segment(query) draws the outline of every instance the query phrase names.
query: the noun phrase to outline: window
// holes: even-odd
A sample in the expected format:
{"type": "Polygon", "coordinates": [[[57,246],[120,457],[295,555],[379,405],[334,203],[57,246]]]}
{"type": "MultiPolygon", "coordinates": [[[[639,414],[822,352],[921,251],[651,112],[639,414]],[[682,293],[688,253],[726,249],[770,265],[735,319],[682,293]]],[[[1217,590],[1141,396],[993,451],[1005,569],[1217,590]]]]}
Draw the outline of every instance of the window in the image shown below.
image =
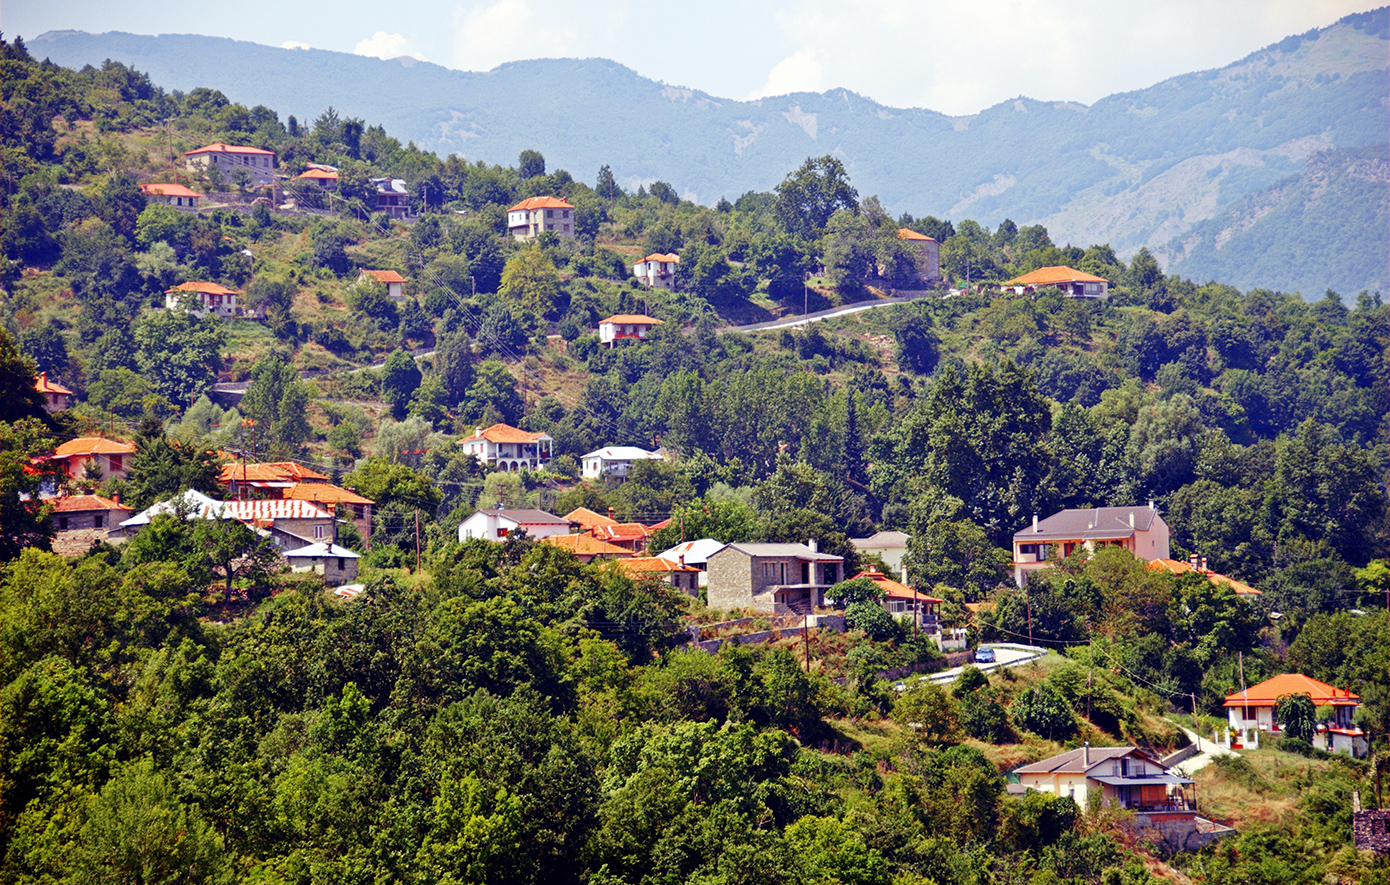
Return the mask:
{"type": "Polygon", "coordinates": [[[68,526],[68,517],[60,517],[58,521],[59,525],[58,527],[60,531],[67,530],[68,526]]]}
{"type": "Polygon", "coordinates": [[[314,538],[319,541],[325,537],[325,527],[322,525],[314,525],[314,538]]]}
{"type": "Polygon", "coordinates": [[[337,559],[337,567],[340,572],[345,571],[345,559],[341,557],[337,559]]]}
{"type": "Polygon", "coordinates": [[[94,528],[103,528],[105,525],[105,519],[104,514],[95,514],[93,521],[94,528]]]}

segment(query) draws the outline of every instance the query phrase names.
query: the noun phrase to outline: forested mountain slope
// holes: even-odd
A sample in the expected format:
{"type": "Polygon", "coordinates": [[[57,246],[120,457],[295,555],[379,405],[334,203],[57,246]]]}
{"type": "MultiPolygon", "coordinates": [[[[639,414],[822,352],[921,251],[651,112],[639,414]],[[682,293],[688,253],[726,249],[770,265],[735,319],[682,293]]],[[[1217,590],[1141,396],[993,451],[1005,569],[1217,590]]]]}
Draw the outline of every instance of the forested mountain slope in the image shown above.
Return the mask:
{"type": "MultiPolygon", "coordinates": [[[[606,162],[628,186],[661,178],[701,203],[767,188],[807,154],[840,156],[863,192],[915,213],[1045,223],[1059,241],[1107,242],[1125,256],[1142,245],[1163,246],[1246,195],[1298,173],[1313,151],[1383,143],[1387,110],[1387,9],[1378,9],[1278,43],[1222,69],[1189,74],[1087,106],[1021,98],[957,119],[928,110],[888,108],[844,90],[741,102],[654,82],[610,61],[565,59],[517,62],[486,73],[459,72],[412,60],[382,61],[323,51],[287,50],[206,37],[54,32],[32,41],[36,52],[66,65],[98,64],[107,57],[135,64],[171,89],[213,85],[237,100],[311,118],[327,106],[374,121],[427,149],[497,162],[537,147],[556,164],[584,176],[606,162]]],[[[1215,269],[1198,256],[1188,265],[1193,276],[1207,279],[1215,269]]],[[[1304,211],[1340,213],[1345,206],[1319,203],[1304,211]]],[[[1333,288],[1352,291],[1362,281],[1337,278],[1333,288]]]]}

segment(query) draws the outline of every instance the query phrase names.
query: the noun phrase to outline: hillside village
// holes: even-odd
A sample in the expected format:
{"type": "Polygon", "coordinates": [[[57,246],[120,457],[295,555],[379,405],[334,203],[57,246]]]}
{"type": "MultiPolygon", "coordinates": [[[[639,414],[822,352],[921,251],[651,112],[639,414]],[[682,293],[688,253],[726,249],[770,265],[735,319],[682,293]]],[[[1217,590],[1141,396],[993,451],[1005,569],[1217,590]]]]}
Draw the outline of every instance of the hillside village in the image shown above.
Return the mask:
{"type": "Polygon", "coordinates": [[[1390,882],[1381,781],[1390,726],[1387,309],[1379,292],[1303,297],[1166,276],[1149,253],[1053,244],[1045,228],[892,215],[830,156],[809,158],[772,190],[698,207],[659,180],[626,193],[605,165],[591,187],[527,149],[512,168],[432,156],[330,108],[309,125],[202,90],[169,94],[122,64],[74,72],[38,61],[18,39],[3,44],[1,132],[9,181],[0,250],[0,867],[8,882],[110,871],[144,815],[160,812],[145,863],[179,863],[199,880],[706,881],[938,882],[1390,882]]]}

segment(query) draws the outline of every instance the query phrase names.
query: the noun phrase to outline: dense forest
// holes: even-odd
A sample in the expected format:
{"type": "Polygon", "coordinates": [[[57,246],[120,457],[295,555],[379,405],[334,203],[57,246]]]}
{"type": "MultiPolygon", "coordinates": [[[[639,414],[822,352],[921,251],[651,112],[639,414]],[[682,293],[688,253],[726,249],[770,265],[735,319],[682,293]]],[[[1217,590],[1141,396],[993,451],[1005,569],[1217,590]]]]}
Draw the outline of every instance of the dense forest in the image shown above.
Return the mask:
{"type": "MultiPolygon", "coordinates": [[[[1043,227],[892,215],[831,157],[809,158],[774,190],[698,207],[661,181],[627,192],[605,166],[589,186],[528,149],[511,168],[436,156],[329,108],[307,124],[203,89],[170,93],[119,63],[76,71],[38,62],[18,39],[0,46],[0,139],[6,183],[0,245],[0,881],[937,883],[1388,882],[1390,867],[1350,849],[1350,792],[1376,796],[1374,764],[1326,756],[1295,738],[1203,770],[1206,812],[1236,823],[1240,834],[1190,855],[1165,856],[1135,836],[1121,813],[1043,794],[1007,795],[1008,771],[1084,741],[1171,750],[1187,742],[1178,723],[1209,732],[1229,691],[1295,670],[1361,694],[1359,721],[1383,755],[1390,728],[1390,569],[1386,568],[1387,308],[1378,292],[1304,298],[1165,275],[1145,250],[1126,263],[1108,245],[1057,245],[1043,227]],[[686,539],[806,541],[865,566],[848,540],[884,528],[909,532],[908,573],[972,639],[1029,639],[1052,650],[1036,665],[896,691],[881,670],[939,659],[936,648],[874,606],[847,605],[848,632],[705,652],[688,646],[689,627],[722,619],[699,600],[529,540],[457,543],[459,521],[496,502],[565,512],[579,506],[654,525],[653,551],[686,539]],[[346,522],[340,541],[363,554],[363,595],[344,602],[314,576],[283,573],[255,534],[220,522],[160,517],[129,541],[60,557],[40,488],[57,481],[43,457],[62,441],[95,432],[137,443],[126,479],[87,475],[71,483],[144,508],[190,487],[216,496],[222,456],[299,461],[377,502],[369,551],[346,522]],[[1173,529],[1173,557],[1206,556],[1213,569],[1263,590],[1253,601],[1198,577],[1155,572],[1119,549],[1068,559],[1014,588],[1008,541],[1036,512],[1152,502],[1173,529]],[[245,181],[188,172],[170,159],[214,140],[275,150],[282,174],[327,162],[340,170],[334,196],[286,181],[298,209],[281,212],[245,181]],[[785,330],[740,333],[731,326],[913,291],[918,258],[896,235],[904,226],[938,239],[947,285],[916,299],[785,330]],[[457,437],[497,421],[552,435],[556,456],[544,470],[493,474],[458,449],[457,437]],[[531,195],[562,195],[576,208],[576,236],[515,243],[506,234],[506,208],[531,195]],[[998,281],[1062,263],[1112,281],[1109,301],[1000,293],[998,281]],[[162,307],[167,289],[190,280],[222,282],[266,318],[225,320],[162,307]],[[578,481],[580,455],[608,443],[666,447],[674,459],[640,463],[623,483],[578,481]],[[640,346],[601,348],[595,322],[628,311],[664,320],[640,346]],[[375,176],[406,179],[416,217],[398,222],[370,210],[375,176]],[[196,215],[146,201],[139,183],[187,183],[213,204],[196,215]],[[675,292],[632,281],[631,263],[652,252],[680,254],[675,292]],[[78,405],[51,417],[32,389],[38,371],[76,391],[78,405]],[[409,279],[410,297],[399,306],[357,270],[395,268],[409,279]],[[210,396],[218,380],[249,382],[237,407],[210,396]]],[[[847,581],[835,598],[860,600],[863,582],[847,581]]]]}

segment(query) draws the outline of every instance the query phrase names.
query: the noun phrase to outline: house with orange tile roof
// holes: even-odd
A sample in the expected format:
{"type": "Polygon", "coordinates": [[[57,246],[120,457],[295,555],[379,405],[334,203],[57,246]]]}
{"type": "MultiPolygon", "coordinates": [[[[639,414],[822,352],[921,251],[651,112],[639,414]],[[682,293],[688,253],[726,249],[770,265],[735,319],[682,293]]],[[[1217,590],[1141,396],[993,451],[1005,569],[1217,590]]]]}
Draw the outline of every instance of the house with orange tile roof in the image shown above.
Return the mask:
{"type": "Polygon", "coordinates": [[[111,440],[101,437],[81,437],[62,444],[56,448],[50,460],[59,464],[65,476],[72,479],[82,479],[89,464],[93,465],[102,478],[125,478],[131,458],[136,451],[135,444],[111,440]]]}
{"type": "Polygon", "coordinates": [[[1001,284],[1003,289],[1011,289],[1017,294],[1026,294],[1034,291],[1040,287],[1054,287],[1071,297],[1083,297],[1107,300],[1109,280],[1065,266],[1052,266],[1040,268],[1001,284]]]}
{"type": "Polygon", "coordinates": [[[597,558],[608,559],[632,558],[632,551],[600,540],[587,533],[549,535],[541,539],[541,543],[548,544],[566,550],[574,555],[583,563],[588,563],[597,558]]]}
{"type": "Polygon", "coordinates": [[[562,238],[573,238],[575,231],[574,207],[562,198],[551,196],[539,196],[524,200],[508,209],[508,230],[514,239],[521,241],[529,240],[549,230],[562,238]]]}
{"type": "Polygon", "coordinates": [[[553,439],[548,434],[528,432],[499,422],[487,428],[476,427],[473,435],[459,439],[459,443],[464,453],[473,455],[482,464],[502,471],[538,470],[553,456],[553,439]]]}
{"type": "Polygon", "coordinates": [[[234,171],[244,170],[250,177],[253,184],[260,185],[271,184],[274,179],[275,152],[248,146],[230,145],[218,142],[183,153],[185,164],[190,170],[206,172],[217,167],[225,180],[230,182],[234,171]]]}
{"type": "Polygon", "coordinates": [[[646,339],[652,328],[663,323],[663,321],[644,315],[625,315],[621,314],[612,316],[599,322],[597,330],[601,344],[607,344],[610,348],[622,341],[639,342],[646,339]]]}
{"type": "Polygon", "coordinates": [[[1174,575],[1197,574],[1206,577],[1213,585],[1229,587],[1237,596],[1253,597],[1262,595],[1261,591],[1249,585],[1208,569],[1206,557],[1199,557],[1194,554],[1189,562],[1165,558],[1153,560],[1147,564],[1150,569],[1167,572],[1174,575]]]}
{"type": "Polygon", "coordinates": [[[611,525],[597,526],[590,530],[593,536],[607,542],[629,550],[635,553],[645,551],[652,532],[646,525],[639,522],[631,523],[615,523],[611,525]]]}
{"type": "Polygon", "coordinates": [[[659,580],[694,598],[698,598],[700,569],[675,562],[659,557],[632,557],[617,560],[613,566],[635,580],[659,580]]]}
{"type": "MultiPolygon", "coordinates": [[[[1354,722],[1355,711],[1362,704],[1359,696],[1345,689],[1337,688],[1302,674],[1281,674],[1229,695],[1223,705],[1227,710],[1232,735],[1244,736],[1247,731],[1256,730],[1278,735],[1282,733],[1281,725],[1274,713],[1278,699],[1287,695],[1307,695],[1316,707],[1331,707],[1331,718],[1325,722],[1319,722],[1312,742],[1314,746],[1327,752],[1341,752],[1358,759],[1368,751],[1368,742],[1364,732],[1354,722]]],[[[1239,747],[1242,741],[1238,737],[1233,743],[1239,747]]]]}
{"type": "Polygon", "coordinates": [[[165,308],[172,310],[184,306],[189,312],[201,317],[210,312],[222,318],[230,318],[237,314],[237,292],[215,283],[203,281],[189,281],[181,284],[166,291],[165,308]],[[191,306],[194,302],[200,306],[196,308],[191,306]]]}
{"type": "Polygon", "coordinates": [[[323,189],[334,190],[338,187],[339,174],[337,168],[320,164],[308,164],[308,168],[293,179],[295,181],[301,181],[314,184],[323,189]]]}
{"type": "Polygon", "coordinates": [[[148,202],[161,203],[175,208],[196,210],[203,196],[183,185],[171,183],[150,183],[140,185],[141,192],[145,194],[148,202]]]}
{"type": "Polygon", "coordinates": [[[118,525],[132,513],[132,509],[121,504],[118,497],[110,498],[93,494],[89,495],[69,495],[58,498],[51,502],[52,513],[51,522],[55,531],[60,532],[79,530],[108,530],[118,525]]]}
{"type": "Polygon", "coordinates": [[[331,512],[336,513],[339,506],[343,507],[353,522],[364,542],[369,548],[373,513],[376,502],[357,493],[320,480],[307,480],[297,482],[281,491],[280,497],[315,502],[331,512]]]}
{"type": "Polygon", "coordinates": [[[634,275],[639,282],[647,286],[673,290],[675,286],[674,274],[679,263],[679,255],[674,253],[652,253],[633,265],[634,275]]]}
{"type": "Polygon", "coordinates": [[[914,249],[918,254],[918,277],[922,282],[931,283],[941,282],[940,263],[940,243],[933,238],[908,228],[901,228],[897,231],[896,238],[914,249]]]}
{"type": "Polygon", "coordinates": [[[609,507],[609,514],[606,516],[581,506],[564,515],[565,519],[578,526],[583,532],[590,533],[595,527],[618,525],[617,520],[613,518],[613,509],[609,507]]]}
{"type": "Polygon", "coordinates": [[[894,616],[911,620],[915,619],[924,632],[929,634],[939,632],[940,628],[940,606],[943,600],[918,592],[904,584],[888,577],[878,569],[867,569],[855,575],[853,579],[863,578],[871,581],[884,592],[883,608],[894,616]]]}
{"type": "Polygon", "coordinates": [[[566,519],[537,509],[524,508],[514,509],[504,509],[500,508],[479,510],[462,522],[457,529],[460,543],[473,539],[480,539],[499,543],[512,534],[523,531],[529,540],[538,540],[560,535],[568,535],[572,526],[566,519]]]}
{"type": "Polygon", "coordinates": [[[405,287],[406,279],[394,270],[373,270],[363,269],[359,275],[359,280],[368,279],[386,286],[387,290],[387,297],[398,302],[407,298],[405,287]]]}
{"type": "Polygon", "coordinates": [[[73,391],[54,381],[49,380],[46,372],[41,372],[35,380],[34,389],[45,397],[44,409],[50,414],[65,410],[70,407],[73,391]]]}
{"type": "Polygon", "coordinates": [[[218,479],[219,484],[226,486],[230,496],[240,498],[259,492],[271,497],[280,497],[282,491],[298,483],[327,483],[330,477],[295,462],[273,462],[251,463],[241,459],[224,464],[220,469],[218,479]]]}

